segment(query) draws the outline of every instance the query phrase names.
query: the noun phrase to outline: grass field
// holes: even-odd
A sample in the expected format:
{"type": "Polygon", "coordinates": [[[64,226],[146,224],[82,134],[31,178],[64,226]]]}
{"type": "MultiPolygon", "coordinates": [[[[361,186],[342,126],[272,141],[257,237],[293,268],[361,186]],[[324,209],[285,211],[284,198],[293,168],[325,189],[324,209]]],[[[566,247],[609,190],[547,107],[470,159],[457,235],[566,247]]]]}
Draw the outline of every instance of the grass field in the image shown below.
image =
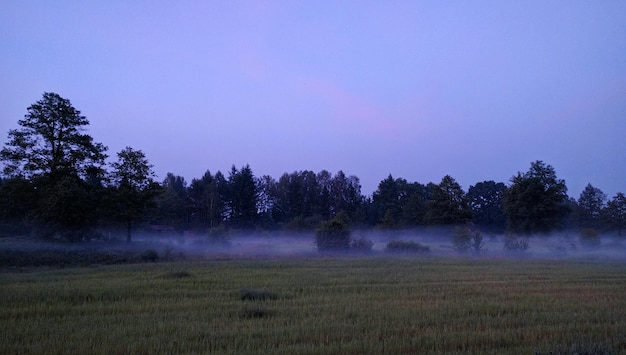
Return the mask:
{"type": "Polygon", "coordinates": [[[84,354],[139,353],[320,353],[622,353],[626,353],[626,261],[601,262],[585,260],[534,260],[380,256],[374,257],[253,259],[101,266],[54,270],[34,269],[28,272],[5,272],[0,275],[0,353],[80,353],[84,354]]]}

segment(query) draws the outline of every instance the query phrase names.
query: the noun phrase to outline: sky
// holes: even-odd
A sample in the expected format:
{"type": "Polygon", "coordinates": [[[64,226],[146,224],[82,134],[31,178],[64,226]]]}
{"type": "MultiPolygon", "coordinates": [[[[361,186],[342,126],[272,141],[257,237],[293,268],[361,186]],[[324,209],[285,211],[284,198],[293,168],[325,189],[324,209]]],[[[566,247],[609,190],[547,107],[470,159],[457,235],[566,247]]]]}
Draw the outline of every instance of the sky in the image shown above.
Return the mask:
{"type": "Polygon", "coordinates": [[[342,172],[360,177],[363,193],[369,196],[388,175],[426,184],[450,175],[465,189],[485,180],[508,183],[515,173],[528,171],[531,162],[541,160],[555,168],[557,176],[566,181],[569,195],[577,199],[588,182],[611,196],[626,189],[626,1],[415,1],[155,1],[23,1],[0,1],[0,140],[7,143],[7,134],[45,92],[54,92],[71,101],[90,121],[87,134],[109,147],[110,162],[126,145],[144,152],[161,181],[169,171],[190,181],[207,171],[229,173],[232,164],[239,168],[248,163],[256,176],[269,175],[277,179],[284,173],[302,170],[342,172]]]}

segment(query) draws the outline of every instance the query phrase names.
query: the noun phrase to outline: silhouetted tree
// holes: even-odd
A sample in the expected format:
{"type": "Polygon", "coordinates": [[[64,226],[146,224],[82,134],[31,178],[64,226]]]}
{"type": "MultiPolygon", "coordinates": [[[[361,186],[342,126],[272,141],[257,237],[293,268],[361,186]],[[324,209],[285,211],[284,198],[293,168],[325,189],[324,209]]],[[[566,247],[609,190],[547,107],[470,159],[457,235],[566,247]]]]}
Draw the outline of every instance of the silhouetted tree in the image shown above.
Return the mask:
{"type": "Polygon", "coordinates": [[[378,224],[384,228],[396,228],[401,226],[402,207],[401,200],[405,192],[403,186],[407,184],[406,180],[402,179],[394,179],[391,174],[379,183],[377,190],[372,194],[372,202],[375,207],[376,219],[378,224]]]}
{"type": "Polygon", "coordinates": [[[563,219],[568,213],[567,203],[568,197],[566,193],[567,189],[564,180],[557,178],[554,168],[540,161],[536,161],[531,164],[529,171],[523,174],[519,173],[511,179],[512,184],[505,194],[504,205],[507,216],[508,227],[512,233],[529,234],[539,232],[548,232],[553,229],[560,227],[563,219]]]}
{"type": "Polygon", "coordinates": [[[0,152],[0,160],[5,161],[4,174],[9,177],[19,177],[29,180],[32,187],[36,190],[37,199],[29,213],[35,223],[41,225],[44,236],[61,236],[71,240],[81,240],[91,234],[90,225],[97,220],[100,182],[103,178],[107,147],[93,141],[92,137],[83,133],[89,122],[69,101],[54,93],[44,93],[43,98],[27,108],[27,114],[18,122],[21,128],[8,131],[8,141],[0,152]]]}
{"type": "Polygon", "coordinates": [[[450,176],[446,175],[439,184],[434,188],[425,217],[426,223],[436,225],[462,224],[468,222],[472,219],[472,212],[469,206],[464,192],[459,184],[450,176]]]}
{"type": "Polygon", "coordinates": [[[153,203],[153,200],[160,191],[160,185],[153,180],[155,175],[144,153],[140,150],[133,150],[131,147],[127,147],[117,154],[118,160],[112,164],[113,169],[112,176],[113,183],[117,189],[114,201],[115,211],[116,217],[125,223],[127,230],[127,242],[131,242],[131,236],[133,225],[142,215],[147,207],[153,203]]]}
{"type": "Polygon", "coordinates": [[[402,193],[400,201],[402,209],[402,213],[401,226],[417,226],[425,224],[424,218],[428,210],[428,202],[430,198],[430,188],[419,183],[415,182],[401,185],[401,188],[407,192],[403,194],[402,193]]]}
{"type": "Polygon", "coordinates": [[[259,220],[263,227],[268,228],[273,228],[276,223],[272,212],[276,203],[277,183],[275,179],[268,175],[263,176],[258,178],[256,182],[258,193],[257,204],[257,208],[259,216],[259,220]]]}
{"type": "Polygon", "coordinates": [[[189,216],[191,208],[187,195],[186,182],[183,177],[174,175],[173,173],[168,172],[162,184],[162,188],[159,193],[154,198],[155,208],[152,214],[152,223],[160,225],[166,225],[174,228],[180,232],[188,228],[189,216]]]}
{"type": "Polygon", "coordinates": [[[41,189],[36,216],[42,228],[39,235],[48,238],[60,238],[75,242],[81,241],[98,235],[92,230],[98,219],[99,193],[94,191],[94,187],[87,184],[75,175],[65,175],[52,180],[47,180],[45,184],[41,184],[37,187],[41,189]]]}
{"type": "Polygon", "coordinates": [[[594,187],[589,183],[581,193],[577,203],[577,212],[578,226],[582,228],[589,228],[596,229],[601,227],[601,222],[602,212],[605,206],[606,196],[600,189],[594,187]]]}
{"type": "Polygon", "coordinates": [[[320,227],[316,232],[316,244],[319,251],[346,251],[350,249],[351,235],[347,214],[340,212],[333,219],[322,223],[320,227]]]}
{"type": "Polygon", "coordinates": [[[428,208],[427,202],[430,198],[431,192],[429,187],[416,182],[410,183],[406,180],[402,178],[395,179],[390,175],[380,182],[377,189],[372,195],[371,204],[368,214],[368,219],[373,219],[374,223],[383,228],[400,228],[420,225],[424,224],[424,217],[428,208]]]}
{"type": "Polygon", "coordinates": [[[317,182],[317,178],[315,173],[311,171],[298,171],[291,173],[286,173],[282,175],[277,184],[276,195],[276,203],[273,209],[273,214],[278,221],[291,229],[311,229],[318,225],[321,218],[322,212],[320,206],[321,189],[317,182]]]}
{"type": "Polygon", "coordinates": [[[623,231],[626,227],[626,197],[623,193],[619,192],[608,202],[606,207],[604,211],[604,218],[609,229],[618,231],[618,235],[622,235],[623,231]]]}
{"type": "Polygon", "coordinates": [[[105,163],[107,146],[93,142],[92,136],[82,133],[89,122],[86,117],[82,116],[80,111],[74,108],[69,101],[54,93],[45,92],[41,100],[28,107],[26,116],[18,122],[21,128],[9,131],[8,136],[9,140],[0,152],[0,159],[5,162],[4,173],[8,176],[21,176],[28,179],[42,176],[53,179],[65,176],[77,176],[85,179],[88,170],[104,172],[102,168],[105,163]]]}
{"type": "Polygon", "coordinates": [[[253,227],[257,217],[257,211],[258,193],[255,178],[252,171],[248,165],[247,165],[238,170],[233,165],[228,180],[230,193],[228,201],[229,211],[229,219],[233,226],[244,228],[249,228],[253,227]]]}
{"type": "Polygon", "coordinates": [[[506,227],[506,217],[503,204],[506,187],[504,183],[497,183],[493,181],[484,181],[472,186],[468,189],[467,197],[469,205],[472,210],[474,224],[493,231],[502,232],[506,227]]]}
{"type": "MultiPolygon", "coordinates": [[[[346,176],[343,171],[340,170],[330,181],[330,212],[330,216],[334,216],[341,211],[345,211],[351,220],[356,220],[357,218],[362,212],[364,198],[361,193],[361,186],[358,177],[354,176],[346,176]]],[[[320,195],[315,199],[319,202],[323,201],[325,195],[317,193],[320,195]]],[[[319,204],[318,211],[323,211],[323,205],[319,204]]]]}
{"type": "Polygon", "coordinates": [[[207,170],[201,179],[193,179],[188,190],[188,194],[192,208],[192,218],[195,224],[204,227],[213,228],[219,225],[222,221],[224,210],[224,197],[219,193],[225,184],[226,185],[225,179],[219,170],[214,176],[207,170]]]}

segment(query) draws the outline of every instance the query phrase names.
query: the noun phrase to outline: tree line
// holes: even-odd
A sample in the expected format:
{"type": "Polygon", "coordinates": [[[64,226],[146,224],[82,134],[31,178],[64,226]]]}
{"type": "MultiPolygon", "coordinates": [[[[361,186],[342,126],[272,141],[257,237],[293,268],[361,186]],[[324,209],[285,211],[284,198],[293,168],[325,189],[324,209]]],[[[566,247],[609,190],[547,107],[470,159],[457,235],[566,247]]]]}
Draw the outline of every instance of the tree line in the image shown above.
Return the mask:
{"type": "Polygon", "coordinates": [[[558,178],[553,167],[541,161],[532,162],[528,171],[515,174],[508,183],[485,181],[470,186],[467,192],[448,174],[440,182],[423,184],[389,176],[382,180],[371,196],[362,195],[359,178],[340,171],[334,174],[324,170],[317,172],[307,170],[285,173],[277,179],[269,175],[255,176],[249,165],[238,168],[234,166],[226,173],[209,171],[189,183],[182,177],[169,172],[162,182],[157,182],[151,164],[142,151],[127,147],[116,154],[116,160],[107,165],[107,147],[84,132],[90,122],[69,101],[55,93],[45,92],[41,100],[28,107],[25,117],[18,121],[19,128],[8,131],[8,139],[0,153],[0,160],[4,163],[3,176],[0,180],[0,221],[4,234],[25,234],[76,241],[97,238],[102,231],[123,229],[129,242],[134,229],[141,226],[159,230],[207,232],[234,229],[289,230],[312,230],[340,215],[352,227],[395,229],[431,225],[462,225],[470,223],[485,231],[526,235],[564,228],[592,229],[622,233],[626,220],[626,198],[622,192],[609,199],[601,190],[589,184],[576,200],[568,196],[565,181],[558,178]]]}

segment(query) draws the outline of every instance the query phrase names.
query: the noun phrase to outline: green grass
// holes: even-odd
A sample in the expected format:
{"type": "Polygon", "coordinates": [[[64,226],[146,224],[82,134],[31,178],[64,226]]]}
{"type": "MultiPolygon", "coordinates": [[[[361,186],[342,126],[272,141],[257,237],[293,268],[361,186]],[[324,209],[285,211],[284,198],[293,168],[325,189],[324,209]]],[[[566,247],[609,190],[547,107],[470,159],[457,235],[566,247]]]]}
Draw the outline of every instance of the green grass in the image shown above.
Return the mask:
{"type": "Polygon", "coordinates": [[[523,260],[364,257],[360,258],[331,258],[206,261],[108,266],[0,274],[0,353],[217,353],[375,353],[599,353],[626,353],[626,262],[523,260]],[[270,297],[244,297],[249,292],[270,297]]]}

